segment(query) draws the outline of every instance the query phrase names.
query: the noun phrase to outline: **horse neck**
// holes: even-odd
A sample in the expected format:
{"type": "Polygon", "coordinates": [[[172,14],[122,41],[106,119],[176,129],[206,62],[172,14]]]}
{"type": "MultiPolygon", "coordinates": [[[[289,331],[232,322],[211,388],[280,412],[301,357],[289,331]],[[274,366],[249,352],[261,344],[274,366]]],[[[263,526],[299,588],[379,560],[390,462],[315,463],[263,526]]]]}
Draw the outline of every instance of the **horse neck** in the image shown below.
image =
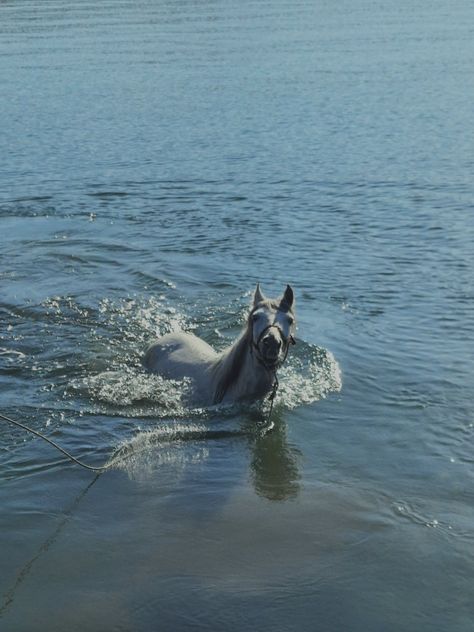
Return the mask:
{"type": "Polygon", "coordinates": [[[251,345],[251,332],[247,328],[238,339],[221,353],[214,366],[214,403],[218,403],[222,401],[228,392],[232,391],[235,399],[251,394],[246,392],[245,385],[252,381],[256,381],[262,368],[256,361],[254,355],[250,353],[251,345]]]}

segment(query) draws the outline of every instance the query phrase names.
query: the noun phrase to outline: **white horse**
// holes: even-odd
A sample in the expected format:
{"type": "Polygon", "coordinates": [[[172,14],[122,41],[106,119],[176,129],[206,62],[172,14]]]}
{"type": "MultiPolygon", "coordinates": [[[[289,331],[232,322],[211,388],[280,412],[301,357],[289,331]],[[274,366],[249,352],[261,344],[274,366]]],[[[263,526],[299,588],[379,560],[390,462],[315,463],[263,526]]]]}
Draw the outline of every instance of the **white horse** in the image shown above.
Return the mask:
{"type": "Polygon", "coordinates": [[[276,380],[276,372],[286,359],[290,344],[294,344],[293,332],[295,328],[294,297],[292,288],[288,285],[282,297],[276,300],[265,298],[258,283],[246,326],[239,338],[230,346],[219,353],[204,341],[192,334],[182,332],[166,334],[149,347],[143,361],[145,367],[150,371],[171,379],[191,378],[194,389],[193,403],[203,405],[217,404],[221,402],[252,401],[265,397],[272,389],[276,380]]]}

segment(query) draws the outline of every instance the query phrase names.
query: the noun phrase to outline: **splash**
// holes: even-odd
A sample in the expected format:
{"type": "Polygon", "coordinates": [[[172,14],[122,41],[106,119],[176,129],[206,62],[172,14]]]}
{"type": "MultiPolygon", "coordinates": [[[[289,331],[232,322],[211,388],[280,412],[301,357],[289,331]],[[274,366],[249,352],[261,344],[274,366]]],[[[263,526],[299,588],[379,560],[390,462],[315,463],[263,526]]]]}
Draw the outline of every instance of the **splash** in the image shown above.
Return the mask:
{"type": "MultiPolygon", "coordinates": [[[[135,407],[135,415],[164,417],[171,415],[179,418],[190,416],[204,418],[220,415],[225,417],[236,413],[236,405],[223,405],[197,409],[189,406],[192,396],[192,382],[187,378],[180,380],[166,379],[158,375],[147,373],[139,368],[123,365],[118,370],[102,372],[85,378],[72,384],[78,390],[85,390],[88,396],[97,403],[107,406],[128,408],[135,407]]],[[[327,350],[307,345],[301,356],[292,358],[279,374],[279,383],[278,402],[289,410],[316,402],[331,393],[340,391],[342,384],[340,368],[333,355],[327,350]]]]}
{"type": "Polygon", "coordinates": [[[299,355],[291,358],[281,370],[279,376],[279,398],[285,407],[291,410],[299,406],[313,403],[325,397],[332,392],[339,392],[342,387],[342,380],[340,368],[332,353],[325,349],[302,342],[303,348],[299,355]]]}
{"type": "Polygon", "coordinates": [[[102,300],[99,306],[99,312],[109,333],[120,334],[123,339],[144,344],[154,337],[158,337],[170,332],[181,330],[186,326],[186,319],[177,308],[173,307],[166,303],[165,296],[151,297],[145,300],[137,298],[129,298],[118,301],[107,299],[102,300]]]}
{"type": "Polygon", "coordinates": [[[146,402],[160,406],[165,411],[176,413],[184,407],[183,400],[187,397],[190,390],[190,383],[188,379],[178,380],[166,380],[160,376],[140,372],[133,368],[124,366],[120,370],[103,372],[97,375],[83,379],[80,384],[95,401],[118,406],[128,406],[141,402],[146,402]]]}
{"type": "MultiPolygon", "coordinates": [[[[121,443],[110,464],[113,468],[122,470],[131,478],[152,482],[156,480],[155,472],[159,467],[161,484],[178,480],[190,469],[200,467],[209,457],[210,442],[214,439],[238,439],[250,432],[254,433],[259,421],[264,420],[268,411],[268,401],[251,404],[231,404],[194,408],[189,403],[192,399],[192,383],[189,379],[173,380],[145,372],[141,365],[141,357],[147,345],[155,338],[171,331],[197,329],[197,334],[202,336],[217,348],[230,344],[240,330],[245,309],[234,309],[226,317],[218,310],[195,310],[198,326],[190,325],[178,308],[165,307],[160,297],[147,300],[130,299],[114,302],[107,300],[102,301],[99,308],[99,323],[92,332],[93,349],[106,362],[107,370],[92,371],[89,364],[86,376],[75,379],[71,386],[81,399],[87,399],[92,408],[103,414],[126,416],[135,420],[136,435],[121,443]]],[[[341,374],[338,363],[328,350],[300,341],[279,373],[278,408],[289,410],[313,403],[341,389],[341,374]]]]}
{"type": "Polygon", "coordinates": [[[160,484],[164,484],[163,477],[166,473],[175,480],[181,477],[190,465],[196,465],[207,460],[209,453],[208,446],[189,442],[190,437],[198,437],[205,433],[205,429],[201,424],[185,423],[176,421],[171,424],[165,424],[153,429],[139,432],[135,437],[122,443],[109,464],[112,468],[122,470],[131,478],[148,479],[156,469],[160,470],[160,484]]]}
{"type": "MultiPolygon", "coordinates": [[[[93,344],[98,356],[106,360],[107,368],[73,381],[72,388],[96,404],[101,412],[122,412],[128,415],[161,418],[165,417],[208,419],[216,416],[227,417],[235,414],[235,407],[211,407],[204,409],[196,409],[188,405],[192,398],[192,384],[189,379],[173,380],[145,372],[141,365],[141,358],[145,348],[153,339],[172,331],[189,330],[195,328],[177,307],[167,305],[164,297],[146,299],[132,298],[115,301],[104,299],[98,308],[100,324],[92,330],[93,344]]],[[[341,373],[338,363],[329,351],[300,340],[298,345],[279,374],[279,384],[278,403],[291,411],[299,406],[313,403],[341,389],[341,373]]],[[[220,319],[216,309],[211,313],[207,307],[203,315],[197,310],[196,322],[201,322],[197,332],[218,348],[230,344],[240,328],[245,309],[234,307],[231,315],[220,319]],[[215,324],[224,322],[224,332],[217,335],[215,324]]]]}

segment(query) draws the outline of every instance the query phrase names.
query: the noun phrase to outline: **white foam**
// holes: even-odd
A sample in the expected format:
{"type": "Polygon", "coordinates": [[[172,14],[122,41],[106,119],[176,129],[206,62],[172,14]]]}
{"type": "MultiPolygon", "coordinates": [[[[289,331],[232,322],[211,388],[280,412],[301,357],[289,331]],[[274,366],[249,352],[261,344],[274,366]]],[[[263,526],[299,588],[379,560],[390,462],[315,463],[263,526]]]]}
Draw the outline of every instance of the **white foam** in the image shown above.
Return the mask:
{"type": "Polygon", "coordinates": [[[299,406],[313,403],[325,397],[330,393],[340,391],[342,386],[342,380],[340,368],[332,353],[322,348],[305,345],[304,352],[297,357],[292,357],[279,373],[279,399],[287,409],[293,409],[299,406]]]}
{"type": "Polygon", "coordinates": [[[90,398],[97,403],[122,407],[129,407],[138,403],[150,408],[150,414],[162,416],[168,414],[181,416],[186,410],[184,402],[189,393],[190,384],[188,379],[178,380],[166,380],[159,375],[149,374],[134,367],[123,366],[117,370],[102,372],[74,382],[72,386],[79,390],[85,390],[90,398]]]}
{"type": "Polygon", "coordinates": [[[202,425],[175,421],[150,430],[139,432],[135,437],[122,443],[109,464],[112,467],[126,472],[131,479],[148,479],[156,469],[160,469],[161,483],[165,474],[175,480],[183,475],[188,466],[205,462],[209,455],[209,450],[206,444],[190,442],[189,438],[203,433],[206,429],[202,425]]]}

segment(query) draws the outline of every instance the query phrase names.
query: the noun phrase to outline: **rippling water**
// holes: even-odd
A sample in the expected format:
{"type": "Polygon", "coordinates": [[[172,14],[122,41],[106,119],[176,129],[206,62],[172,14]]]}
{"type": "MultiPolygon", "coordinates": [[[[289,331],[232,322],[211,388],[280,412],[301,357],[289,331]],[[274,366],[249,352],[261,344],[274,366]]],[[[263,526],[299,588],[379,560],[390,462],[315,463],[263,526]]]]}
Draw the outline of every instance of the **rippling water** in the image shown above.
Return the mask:
{"type": "Polygon", "coordinates": [[[97,478],[69,463],[47,445],[2,422],[0,429],[1,524],[0,627],[10,630],[172,630],[471,631],[474,616],[472,579],[474,571],[473,491],[474,259],[473,111],[474,9],[469,2],[281,2],[168,2],[137,0],[14,2],[0,2],[1,161],[0,166],[0,411],[42,431],[89,464],[112,461],[113,469],[97,478]],[[139,359],[150,339],[171,330],[192,330],[220,349],[239,335],[256,281],[273,296],[291,282],[297,299],[298,343],[281,375],[273,433],[261,431],[267,406],[188,409],[185,382],[167,382],[142,370],[139,359]]]}

